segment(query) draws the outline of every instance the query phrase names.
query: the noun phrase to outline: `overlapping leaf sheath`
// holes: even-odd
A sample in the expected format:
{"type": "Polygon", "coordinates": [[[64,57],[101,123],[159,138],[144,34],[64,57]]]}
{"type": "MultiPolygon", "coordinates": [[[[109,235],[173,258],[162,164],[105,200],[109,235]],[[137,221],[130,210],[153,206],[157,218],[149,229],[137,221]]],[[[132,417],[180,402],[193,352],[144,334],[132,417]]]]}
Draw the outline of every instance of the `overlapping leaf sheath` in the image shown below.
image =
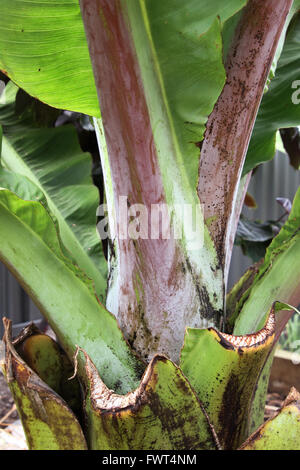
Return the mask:
{"type": "Polygon", "coordinates": [[[272,308],[265,326],[262,330],[252,335],[234,336],[221,333],[212,328],[205,330],[187,329],[184,346],[181,355],[181,369],[195,390],[209,416],[222,445],[226,449],[236,448],[247,438],[250,418],[251,405],[255,393],[257,382],[272,347],[275,335],[275,321],[274,308],[272,308]]]}
{"type": "MultiPolygon", "coordinates": [[[[272,306],[265,327],[255,334],[240,336],[227,335],[212,328],[205,330],[188,329],[182,353],[181,369],[164,356],[155,356],[148,366],[138,387],[125,395],[119,395],[105,385],[92,361],[84,350],[77,348],[75,363],[75,373],[79,355],[83,354],[84,371],[81,376],[85,396],[82,398],[75,374],[69,382],[72,366],[58,344],[32,326],[25,330],[12,342],[10,323],[6,320],[5,342],[6,346],[6,358],[4,370],[20,414],[30,449],[154,450],[194,450],[237,449],[249,434],[249,423],[259,378],[272,349],[275,335],[275,305],[272,306]],[[84,436],[80,423],[84,423],[84,436]]],[[[293,389],[280,413],[259,429],[243,444],[242,448],[299,449],[300,417],[300,395],[293,389]]]]}
{"type": "Polygon", "coordinates": [[[292,388],[282,407],[278,413],[267,421],[255,432],[247,440],[241,447],[241,450],[300,450],[300,393],[294,388],[292,388]]]}
{"type": "Polygon", "coordinates": [[[189,1],[184,4],[180,0],[163,2],[141,1],[124,2],[101,0],[81,0],[80,4],[88,42],[100,104],[102,120],[98,125],[99,137],[110,220],[110,227],[114,248],[111,252],[107,307],[116,316],[127,339],[140,356],[148,361],[156,354],[165,354],[177,363],[186,325],[204,327],[219,324],[223,305],[223,290],[222,275],[215,250],[204,224],[196,188],[199,159],[199,142],[203,136],[205,122],[224,84],[225,75],[222,57],[222,22],[243,6],[244,0],[231,0],[225,7],[223,2],[213,1],[204,12],[204,2],[189,1]],[[137,203],[147,214],[147,232],[133,239],[129,237],[119,215],[122,210],[121,198],[125,198],[130,214],[134,217],[137,203]],[[169,235],[165,236],[160,229],[154,235],[150,217],[154,211],[165,207],[164,219],[169,235]],[[196,214],[193,235],[189,232],[192,225],[183,221],[184,205],[196,214]],[[202,97],[198,91],[203,88],[207,91],[202,97]],[[120,227],[126,233],[120,237],[120,227]],[[181,84],[180,94],[176,82],[181,84]]]}
{"type": "MultiPolygon", "coordinates": [[[[300,245],[300,190],[298,189],[294,199],[291,212],[287,221],[267,249],[264,260],[251,267],[238,282],[227,296],[227,313],[228,317],[227,328],[235,335],[241,335],[259,330],[264,324],[269,306],[276,300],[298,306],[300,302],[300,289],[299,285],[300,267],[299,263],[300,245]]],[[[259,378],[255,399],[252,405],[252,422],[249,428],[250,434],[262,423],[263,407],[265,401],[272,359],[270,356],[259,378]]],[[[281,305],[281,311],[276,317],[276,324],[275,341],[277,341],[292,313],[288,305],[281,305]]]]}
{"type": "Polygon", "coordinates": [[[144,368],[126,343],[115,319],[103,306],[98,300],[95,294],[92,283],[87,277],[65,254],[57,228],[47,210],[39,202],[31,201],[24,201],[8,190],[0,189],[0,244],[1,248],[0,260],[6,264],[39,307],[41,311],[54,330],[61,344],[68,356],[72,357],[77,344],[86,350],[94,362],[108,386],[114,387],[121,393],[126,393],[138,384],[144,368]]]}
{"type": "Polygon", "coordinates": [[[87,417],[88,441],[90,449],[124,450],[186,450],[190,449],[199,450],[216,449],[218,443],[216,436],[203,407],[189,383],[180,370],[173,362],[162,356],[156,356],[149,365],[138,388],[124,396],[117,395],[106,387],[99,376],[95,367],[86,355],[86,371],[89,388],[85,404],[87,417]]]}
{"type": "MultiPolygon", "coordinates": [[[[297,306],[300,302],[300,288],[299,284],[300,268],[299,262],[300,248],[300,187],[295,196],[291,212],[288,219],[278,234],[273,240],[267,249],[265,257],[260,264],[251,268],[237,284],[228,295],[227,301],[228,309],[228,322],[235,335],[242,335],[250,332],[254,332],[261,328],[266,320],[266,313],[269,307],[274,301],[279,300],[297,306]]],[[[278,322],[276,335],[279,335],[292,313],[290,310],[286,315],[282,315],[278,322]]]]}
{"type": "Polygon", "coordinates": [[[86,392],[85,400],[82,400],[77,379],[68,380],[71,374],[70,365],[65,355],[56,342],[49,337],[41,334],[33,325],[26,329],[12,342],[11,335],[11,323],[6,319],[5,343],[6,349],[5,374],[19,411],[28,443],[30,449],[54,449],[65,450],[86,449],[87,445],[79,421],[83,422],[89,449],[113,450],[132,449],[158,450],[217,449],[219,440],[200,401],[179,368],[173,362],[162,356],[156,356],[148,366],[138,388],[125,395],[118,395],[106,387],[101,379],[95,366],[85,352],[85,374],[84,385],[86,392]],[[81,404],[84,403],[84,420],[81,412],[81,404]],[[76,411],[76,416],[71,408],[76,411]]]}
{"type": "Polygon", "coordinates": [[[75,385],[68,384],[62,367],[66,359],[63,353],[59,352],[58,347],[55,342],[45,335],[35,335],[33,330],[25,332],[16,340],[12,343],[10,323],[6,322],[5,342],[6,348],[6,361],[4,367],[4,372],[15,401],[24,429],[28,445],[31,450],[87,450],[85,438],[78,420],[74,413],[65,401],[38,376],[24,361],[18,353],[17,349],[27,348],[27,357],[38,372],[55,387],[68,396],[75,408],[78,397],[78,390],[75,385]],[[41,337],[37,340],[44,344],[37,345],[26,345],[27,341],[31,340],[37,336],[41,337]]]}

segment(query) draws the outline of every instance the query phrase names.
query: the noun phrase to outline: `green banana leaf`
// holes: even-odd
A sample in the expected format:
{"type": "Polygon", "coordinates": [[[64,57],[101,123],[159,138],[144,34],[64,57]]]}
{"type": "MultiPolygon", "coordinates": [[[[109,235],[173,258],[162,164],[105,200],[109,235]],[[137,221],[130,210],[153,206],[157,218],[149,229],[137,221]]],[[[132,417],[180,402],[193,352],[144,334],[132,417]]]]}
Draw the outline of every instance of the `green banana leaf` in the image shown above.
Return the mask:
{"type": "MultiPolygon", "coordinates": [[[[23,332],[23,337],[19,337],[13,343],[11,336],[11,324],[7,320],[5,327],[6,360],[3,370],[14,399],[21,419],[28,445],[30,450],[87,450],[87,445],[79,421],[67,404],[57,393],[50,388],[46,380],[51,375],[55,376],[56,381],[62,378],[61,364],[62,359],[54,342],[49,347],[35,348],[34,352],[42,353],[42,355],[35,354],[34,361],[37,368],[43,363],[44,380],[31,368],[26,364],[15,348],[22,346],[23,341],[27,341],[36,336],[31,336],[31,331],[23,332]]],[[[51,339],[43,335],[47,343],[51,339]]]]}
{"type": "Polygon", "coordinates": [[[0,69],[10,77],[13,81],[30,94],[52,106],[62,109],[67,109],[80,112],[94,116],[100,116],[97,97],[79,5],[78,0],[41,0],[37,2],[29,2],[25,0],[2,0],[1,5],[0,28],[0,69]]]}
{"type": "MultiPolygon", "coordinates": [[[[228,329],[236,335],[250,334],[260,329],[266,320],[269,305],[277,300],[281,302],[288,303],[297,306],[300,302],[300,290],[299,285],[300,269],[298,260],[300,255],[300,187],[295,196],[291,212],[287,221],[267,249],[265,259],[250,268],[232,289],[227,298],[228,329]]],[[[258,377],[256,391],[251,407],[252,422],[248,424],[250,433],[254,431],[261,423],[263,418],[263,410],[267,392],[268,383],[274,350],[269,355],[258,377]]],[[[276,309],[282,310],[276,319],[276,331],[274,345],[278,340],[281,333],[292,314],[290,306],[277,304],[276,309]]]]}
{"type": "Polygon", "coordinates": [[[257,430],[253,433],[241,447],[240,450],[300,450],[300,393],[293,387],[278,413],[267,421],[257,430]]]}
{"type": "Polygon", "coordinates": [[[251,419],[248,424],[248,434],[251,434],[263,423],[264,417],[265,404],[267,399],[267,394],[269,381],[274,355],[276,351],[276,346],[280,336],[281,332],[286,325],[291,315],[290,311],[300,313],[296,308],[288,304],[279,302],[278,301],[273,303],[272,309],[273,308],[275,315],[275,337],[272,346],[269,351],[264,364],[257,378],[255,389],[250,405],[250,413],[251,419]],[[285,313],[281,311],[285,309],[285,313]]]}
{"type": "Polygon", "coordinates": [[[125,396],[121,396],[108,389],[102,381],[89,357],[85,353],[86,359],[86,373],[89,386],[85,402],[89,449],[97,450],[206,450],[215,450],[219,444],[215,433],[204,410],[202,405],[181,371],[174,363],[162,356],[156,356],[148,366],[138,388],[125,396]]]}
{"type": "Polygon", "coordinates": [[[31,180],[26,177],[16,173],[14,173],[0,166],[0,187],[10,190],[25,200],[32,200],[41,202],[44,207],[47,207],[47,201],[45,196],[42,192],[31,180]]]}
{"type": "Polygon", "coordinates": [[[30,450],[83,450],[87,448],[94,450],[162,450],[213,450],[220,447],[217,436],[202,405],[179,368],[165,357],[157,356],[151,361],[138,387],[126,395],[118,395],[103,383],[94,364],[83,350],[85,363],[85,397],[81,396],[76,376],[79,348],[75,357],[75,372],[73,376],[64,353],[53,339],[41,333],[33,324],[26,328],[12,342],[11,333],[11,322],[5,318],[5,340],[6,358],[3,369],[18,408],[30,450]],[[87,445],[80,426],[85,423],[87,445]],[[80,406],[84,399],[85,416],[81,413],[80,406]]]}
{"type": "Polygon", "coordinates": [[[228,305],[232,310],[228,309],[228,323],[233,326],[233,334],[240,335],[252,333],[261,328],[265,321],[269,307],[276,300],[294,305],[300,305],[300,290],[299,286],[300,268],[299,262],[300,250],[300,187],[295,196],[291,212],[287,221],[267,249],[264,261],[255,269],[251,268],[241,281],[228,295],[228,305]]]}
{"type": "Polygon", "coordinates": [[[99,202],[98,192],[91,179],[91,156],[80,150],[75,129],[71,126],[63,126],[59,128],[37,128],[30,110],[20,115],[16,111],[16,97],[18,89],[11,81],[6,87],[0,102],[0,121],[3,131],[1,162],[3,166],[18,176],[9,176],[8,172],[0,172],[0,186],[4,187],[15,192],[21,199],[31,199],[37,197],[42,201],[41,197],[34,194],[30,198],[28,191],[28,179],[32,181],[45,197],[50,211],[54,215],[58,222],[63,243],[75,261],[95,283],[97,294],[103,301],[105,297],[107,268],[100,241],[96,228],[96,213],[99,202]],[[24,175],[24,185],[20,180],[24,175]]]}
{"type": "MultiPolygon", "coordinates": [[[[295,306],[300,304],[300,290],[299,286],[300,268],[298,260],[300,255],[300,187],[295,196],[291,212],[287,221],[267,249],[265,259],[250,268],[227,295],[227,303],[228,330],[237,335],[250,334],[260,329],[266,320],[269,305],[278,300],[295,306]]],[[[265,402],[270,372],[274,350],[268,357],[257,382],[257,390],[251,406],[252,422],[248,425],[251,433],[261,424],[263,417],[263,407],[265,402]]],[[[287,322],[292,315],[291,310],[287,305],[282,305],[282,312],[277,315],[276,325],[275,344],[278,340],[287,322]]]]}
{"type": "Polygon", "coordinates": [[[271,308],[266,325],[255,335],[247,335],[242,337],[228,335],[211,328],[203,330],[187,328],[185,339],[181,354],[180,366],[184,374],[190,382],[206,411],[218,436],[223,449],[236,449],[248,436],[249,424],[252,418],[251,413],[251,404],[255,394],[257,382],[273,345],[275,334],[275,326],[274,307],[271,308]]]}
{"type": "Polygon", "coordinates": [[[46,209],[38,202],[21,200],[13,193],[4,189],[0,190],[0,259],[12,272],[34,301],[50,324],[57,335],[60,343],[71,359],[77,344],[85,349],[94,362],[106,384],[122,393],[126,393],[136,387],[141,375],[143,367],[132,353],[124,339],[115,319],[98,300],[94,291],[93,283],[63,252],[61,248],[61,241],[54,223],[46,209]]]}

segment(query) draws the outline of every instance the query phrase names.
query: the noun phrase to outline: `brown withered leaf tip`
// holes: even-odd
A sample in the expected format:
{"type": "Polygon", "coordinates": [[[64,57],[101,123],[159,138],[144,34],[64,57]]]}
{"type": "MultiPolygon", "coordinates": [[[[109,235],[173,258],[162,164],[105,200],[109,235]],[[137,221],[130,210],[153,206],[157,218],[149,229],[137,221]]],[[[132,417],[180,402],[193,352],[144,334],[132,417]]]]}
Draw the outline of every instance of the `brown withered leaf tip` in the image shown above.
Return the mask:
{"type": "Polygon", "coordinates": [[[228,334],[224,333],[219,333],[219,336],[227,341],[237,348],[247,348],[251,347],[256,346],[265,342],[268,337],[272,336],[275,332],[275,317],[274,308],[272,308],[267,321],[264,327],[256,333],[238,336],[228,334]]]}

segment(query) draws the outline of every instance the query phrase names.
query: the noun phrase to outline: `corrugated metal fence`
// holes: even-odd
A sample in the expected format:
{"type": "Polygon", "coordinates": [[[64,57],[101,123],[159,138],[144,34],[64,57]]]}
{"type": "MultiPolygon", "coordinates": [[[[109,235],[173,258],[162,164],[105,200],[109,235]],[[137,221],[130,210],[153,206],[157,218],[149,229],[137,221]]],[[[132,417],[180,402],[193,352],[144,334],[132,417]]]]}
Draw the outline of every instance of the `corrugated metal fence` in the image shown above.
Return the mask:
{"type": "MultiPolygon", "coordinates": [[[[262,221],[269,219],[277,220],[282,213],[282,209],[276,201],[276,197],[285,197],[292,200],[300,183],[300,171],[296,171],[289,165],[287,157],[285,155],[278,153],[272,162],[259,167],[249,186],[249,191],[255,198],[258,205],[257,209],[253,210],[245,208],[243,212],[251,219],[258,219],[262,221]]],[[[12,319],[15,324],[37,319],[41,317],[37,308],[5,267],[0,262],[0,311],[1,317],[6,316],[12,319]]],[[[229,287],[231,287],[251,263],[250,259],[243,255],[239,247],[234,247],[232,262],[229,277],[229,287]]],[[[1,320],[0,327],[0,332],[2,337],[3,330],[1,320]]]]}
{"type": "MultiPolygon", "coordinates": [[[[39,311],[32,301],[27,295],[15,279],[2,263],[0,263],[0,309],[1,317],[5,316],[9,318],[13,321],[13,324],[21,323],[41,318],[39,311]]],[[[3,332],[2,320],[0,326],[0,339],[1,339],[3,332]]]]}

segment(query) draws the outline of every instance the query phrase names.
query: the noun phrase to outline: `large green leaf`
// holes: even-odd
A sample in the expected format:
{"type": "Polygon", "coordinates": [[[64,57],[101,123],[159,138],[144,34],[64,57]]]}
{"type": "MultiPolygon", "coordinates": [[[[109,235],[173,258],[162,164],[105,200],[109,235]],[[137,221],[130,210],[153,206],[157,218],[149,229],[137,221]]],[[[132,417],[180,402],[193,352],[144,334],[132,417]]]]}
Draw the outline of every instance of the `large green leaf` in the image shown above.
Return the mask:
{"type": "Polygon", "coordinates": [[[93,284],[79,268],[63,254],[59,237],[52,219],[45,208],[39,202],[23,201],[10,191],[4,189],[0,191],[0,260],[6,264],[43,313],[56,333],[62,345],[68,356],[72,357],[77,345],[83,347],[91,357],[107,385],[125,394],[137,385],[140,374],[140,367],[138,361],[132,354],[119,329],[115,319],[99,302],[93,290],[93,284]]]}
{"type": "Polygon", "coordinates": [[[300,288],[299,284],[300,272],[299,258],[300,254],[300,189],[299,187],[294,199],[292,210],[287,221],[278,234],[273,240],[267,249],[265,259],[261,265],[251,277],[250,282],[247,274],[244,278],[245,282],[245,291],[240,284],[240,289],[234,288],[228,297],[230,309],[228,312],[229,321],[234,327],[234,334],[238,335],[251,333],[256,331],[262,326],[265,321],[269,305],[275,301],[286,302],[295,305],[299,305],[300,301],[300,288]]]}
{"type": "Polygon", "coordinates": [[[62,109],[68,109],[99,117],[99,109],[97,97],[80,11],[78,0],[42,0],[35,2],[24,0],[1,0],[0,29],[0,68],[16,83],[30,94],[55,107],[62,109]]]}
{"type": "Polygon", "coordinates": [[[273,344],[274,338],[274,308],[272,308],[266,325],[257,335],[241,336],[243,337],[227,335],[212,328],[204,330],[188,328],[186,333],[184,345],[182,349],[180,367],[199,397],[209,417],[220,440],[221,446],[226,449],[236,448],[246,439],[251,420],[251,404],[255,394],[257,382],[273,344]]]}
{"type": "MultiPolygon", "coordinates": [[[[227,302],[228,328],[237,335],[247,334],[257,331],[263,324],[266,318],[269,305],[275,301],[287,302],[295,306],[300,304],[300,288],[299,284],[300,272],[299,260],[300,252],[300,187],[295,197],[291,213],[287,221],[279,233],[273,240],[267,249],[265,259],[248,270],[228,295],[227,302]]],[[[263,405],[265,401],[272,358],[271,351],[258,379],[256,392],[251,410],[252,420],[249,428],[251,432],[260,424],[263,416],[263,405]]],[[[280,305],[275,308],[283,310],[276,318],[276,342],[291,315],[290,308],[286,305],[280,305]]]]}
{"type": "MultiPolygon", "coordinates": [[[[57,218],[63,243],[78,264],[95,283],[97,293],[103,300],[106,290],[106,262],[102,252],[100,240],[96,230],[96,213],[99,202],[98,192],[91,179],[91,156],[80,150],[75,129],[71,126],[65,126],[58,128],[37,128],[32,116],[30,110],[19,116],[15,108],[15,101],[18,88],[10,82],[6,88],[0,103],[0,123],[3,129],[3,137],[1,161],[5,168],[15,173],[18,177],[1,172],[0,185],[15,192],[23,199],[32,199],[29,195],[28,179],[45,195],[51,213],[57,218]],[[26,177],[23,184],[21,176],[26,177]]],[[[39,197],[33,192],[32,196],[39,197]]]]}
{"type": "Polygon", "coordinates": [[[118,395],[104,385],[90,359],[86,355],[86,371],[89,387],[85,402],[88,429],[87,438],[90,449],[98,450],[213,450],[217,448],[218,443],[213,429],[200,401],[179,368],[165,357],[156,356],[149,365],[138,388],[125,396],[118,395]]]}
{"type": "MultiPolygon", "coordinates": [[[[245,174],[259,164],[273,158],[275,154],[276,146],[276,133],[278,129],[299,126],[300,124],[300,104],[293,103],[292,96],[297,90],[293,87],[293,83],[299,80],[300,72],[300,59],[299,55],[300,39],[300,13],[298,13],[292,21],[288,30],[284,46],[276,70],[275,77],[271,82],[269,90],[263,97],[257,117],[250,143],[243,171],[245,174]]],[[[299,6],[299,2],[295,2],[296,6],[299,6]]]]}
{"type": "Polygon", "coordinates": [[[28,178],[22,175],[15,173],[4,168],[0,165],[0,187],[8,189],[15,193],[25,200],[33,200],[41,202],[47,208],[47,201],[45,196],[39,188],[28,178]]]}
{"type": "Polygon", "coordinates": [[[262,368],[257,378],[256,384],[250,405],[249,412],[250,418],[248,425],[248,432],[249,436],[253,432],[263,423],[264,417],[265,405],[267,398],[267,393],[271,369],[278,339],[282,330],[288,321],[290,316],[289,314],[284,314],[280,311],[285,310],[288,312],[299,312],[296,308],[288,304],[279,302],[274,302],[272,309],[275,314],[275,337],[262,368]]]}
{"type": "Polygon", "coordinates": [[[300,395],[295,388],[292,388],[282,407],[278,413],[267,421],[249,437],[245,443],[241,446],[240,450],[300,450],[300,395]]]}

